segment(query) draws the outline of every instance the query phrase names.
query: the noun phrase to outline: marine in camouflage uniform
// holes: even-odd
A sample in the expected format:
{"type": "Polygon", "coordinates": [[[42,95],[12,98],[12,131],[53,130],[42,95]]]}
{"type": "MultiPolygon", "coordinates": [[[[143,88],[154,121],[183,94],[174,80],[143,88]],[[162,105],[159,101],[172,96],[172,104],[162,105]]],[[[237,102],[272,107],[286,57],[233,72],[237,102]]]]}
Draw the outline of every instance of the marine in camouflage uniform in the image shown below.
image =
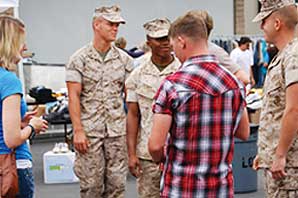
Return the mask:
{"type": "Polygon", "coordinates": [[[155,20],[147,22],[144,26],[147,36],[147,42],[152,51],[152,55],[148,58],[144,59],[144,62],[132,72],[126,83],[127,92],[128,114],[127,120],[128,124],[127,133],[127,139],[129,158],[129,167],[132,174],[137,177],[137,182],[139,197],[144,198],[150,198],[159,197],[161,172],[159,168],[159,165],[153,162],[148,150],[148,139],[151,132],[153,122],[152,117],[153,114],[151,110],[154,96],[158,89],[163,79],[177,70],[180,64],[178,60],[171,55],[171,50],[167,36],[170,23],[168,19],[155,19],[155,20]]]}
{"type": "Polygon", "coordinates": [[[298,17],[294,5],[294,1],[290,0],[261,0],[262,6],[261,12],[256,17],[254,21],[258,21],[262,20],[262,27],[265,33],[265,38],[268,42],[272,42],[280,51],[276,57],[274,58],[269,66],[264,86],[264,105],[261,112],[258,141],[258,155],[254,163],[254,167],[264,169],[266,196],[272,198],[291,198],[298,197],[298,163],[297,159],[298,153],[298,139],[296,135],[298,128],[296,123],[298,116],[292,113],[297,111],[297,104],[298,86],[298,40],[294,36],[298,17]],[[285,19],[291,22],[287,25],[280,27],[278,32],[269,26],[274,19],[278,18],[284,23],[282,14],[269,17],[275,12],[282,8],[284,12],[293,12],[292,18],[285,19]],[[286,37],[287,40],[281,44],[280,41],[286,37]],[[268,28],[271,28],[271,32],[265,32],[268,28]],[[282,172],[286,171],[286,175],[282,172]]]}
{"type": "Polygon", "coordinates": [[[123,93],[125,81],[132,69],[132,59],[123,51],[110,44],[115,39],[119,24],[124,22],[120,15],[120,8],[116,6],[110,7],[102,7],[95,10],[93,22],[94,36],[93,42],[88,44],[74,53],[66,67],[66,78],[69,94],[69,108],[74,130],[74,144],[76,151],[76,156],[74,168],[75,173],[80,180],[80,192],[82,198],[109,197],[113,198],[124,197],[127,171],[126,130],[125,132],[126,118],[123,106],[123,93]],[[98,43],[103,36],[108,42],[104,46],[98,43]],[[105,47],[106,50],[100,51],[101,47],[105,47]],[[110,30],[115,32],[107,32],[110,30]]]}

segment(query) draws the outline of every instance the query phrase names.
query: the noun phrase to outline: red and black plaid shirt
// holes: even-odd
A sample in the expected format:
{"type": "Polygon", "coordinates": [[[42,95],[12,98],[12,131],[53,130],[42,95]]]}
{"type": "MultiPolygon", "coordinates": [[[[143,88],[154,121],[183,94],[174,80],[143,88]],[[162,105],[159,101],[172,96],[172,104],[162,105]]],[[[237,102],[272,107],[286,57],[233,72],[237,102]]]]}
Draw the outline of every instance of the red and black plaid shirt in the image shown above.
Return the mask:
{"type": "Polygon", "coordinates": [[[234,133],[239,123],[245,104],[245,90],[242,84],[237,81],[230,73],[219,65],[213,56],[204,55],[191,58],[183,64],[179,70],[165,79],[155,97],[155,103],[153,107],[153,112],[159,114],[170,114],[173,118],[168,144],[161,185],[161,197],[200,197],[204,198],[233,197],[233,179],[231,163],[232,163],[234,146],[234,133]]]}

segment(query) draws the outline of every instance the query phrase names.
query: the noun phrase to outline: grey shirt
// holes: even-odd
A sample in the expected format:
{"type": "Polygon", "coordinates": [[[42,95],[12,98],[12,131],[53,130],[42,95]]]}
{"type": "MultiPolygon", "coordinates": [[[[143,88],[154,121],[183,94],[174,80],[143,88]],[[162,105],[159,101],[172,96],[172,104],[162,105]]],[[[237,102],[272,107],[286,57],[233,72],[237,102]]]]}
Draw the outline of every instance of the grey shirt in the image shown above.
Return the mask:
{"type": "Polygon", "coordinates": [[[235,74],[239,69],[240,71],[240,66],[239,66],[231,59],[229,55],[224,49],[217,45],[209,41],[208,42],[208,49],[210,53],[211,54],[215,55],[218,60],[220,64],[221,65],[227,69],[232,73],[235,74]]]}

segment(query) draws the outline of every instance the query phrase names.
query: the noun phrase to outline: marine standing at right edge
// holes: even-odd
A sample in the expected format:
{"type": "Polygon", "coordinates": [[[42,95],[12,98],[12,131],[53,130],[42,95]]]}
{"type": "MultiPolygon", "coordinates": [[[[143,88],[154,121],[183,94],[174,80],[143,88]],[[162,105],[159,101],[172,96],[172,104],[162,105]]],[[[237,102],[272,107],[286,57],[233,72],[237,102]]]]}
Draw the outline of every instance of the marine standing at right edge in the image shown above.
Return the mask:
{"type": "Polygon", "coordinates": [[[265,187],[266,197],[282,198],[289,197],[298,197],[298,162],[297,158],[298,154],[298,140],[297,136],[298,126],[298,102],[297,98],[298,94],[298,41],[295,35],[295,30],[298,20],[297,11],[295,5],[295,1],[291,0],[260,0],[262,7],[260,13],[255,17],[254,22],[261,22],[260,26],[264,33],[265,40],[269,43],[274,45],[278,48],[279,52],[269,65],[264,87],[264,104],[261,112],[258,143],[258,154],[254,161],[254,168],[257,169],[259,168],[264,169],[265,187]]]}

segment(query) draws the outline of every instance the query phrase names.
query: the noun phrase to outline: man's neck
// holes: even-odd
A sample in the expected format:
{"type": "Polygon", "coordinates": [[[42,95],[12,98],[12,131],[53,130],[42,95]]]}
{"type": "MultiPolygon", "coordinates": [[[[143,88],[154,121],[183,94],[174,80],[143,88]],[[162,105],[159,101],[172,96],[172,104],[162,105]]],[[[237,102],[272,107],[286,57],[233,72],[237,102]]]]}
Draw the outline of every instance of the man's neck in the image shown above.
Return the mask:
{"type": "Polygon", "coordinates": [[[162,66],[166,67],[168,65],[173,61],[174,57],[171,55],[163,57],[155,55],[152,54],[151,59],[154,64],[158,66],[159,66],[163,67],[162,66]]]}
{"type": "Polygon", "coordinates": [[[186,57],[186,60],[192,57],[203,55],[208,55],[210,54],[208,48],[206,44],[206,46],[200,45],[202,46],[199,46],[189,50],[186,57]]]}
{"type": "Polygon", "coordinates": [[[295,38],[295,31],[290,31],[286,32],[282,33],[284,34],[280,34],[279,38],[276,39],[276,43],[273,44],[278,48],[279,52],[280,51],[284,49],[287,45],[288,44],[295,38]]]}
{"type": "Polygon", "coordinates": [[[96,50],[101,53],[106,53],[111,47],[111,42],[108,42],[102,39],[96,38],[94,38],[93,41],[93,45],[96,50]]]}

